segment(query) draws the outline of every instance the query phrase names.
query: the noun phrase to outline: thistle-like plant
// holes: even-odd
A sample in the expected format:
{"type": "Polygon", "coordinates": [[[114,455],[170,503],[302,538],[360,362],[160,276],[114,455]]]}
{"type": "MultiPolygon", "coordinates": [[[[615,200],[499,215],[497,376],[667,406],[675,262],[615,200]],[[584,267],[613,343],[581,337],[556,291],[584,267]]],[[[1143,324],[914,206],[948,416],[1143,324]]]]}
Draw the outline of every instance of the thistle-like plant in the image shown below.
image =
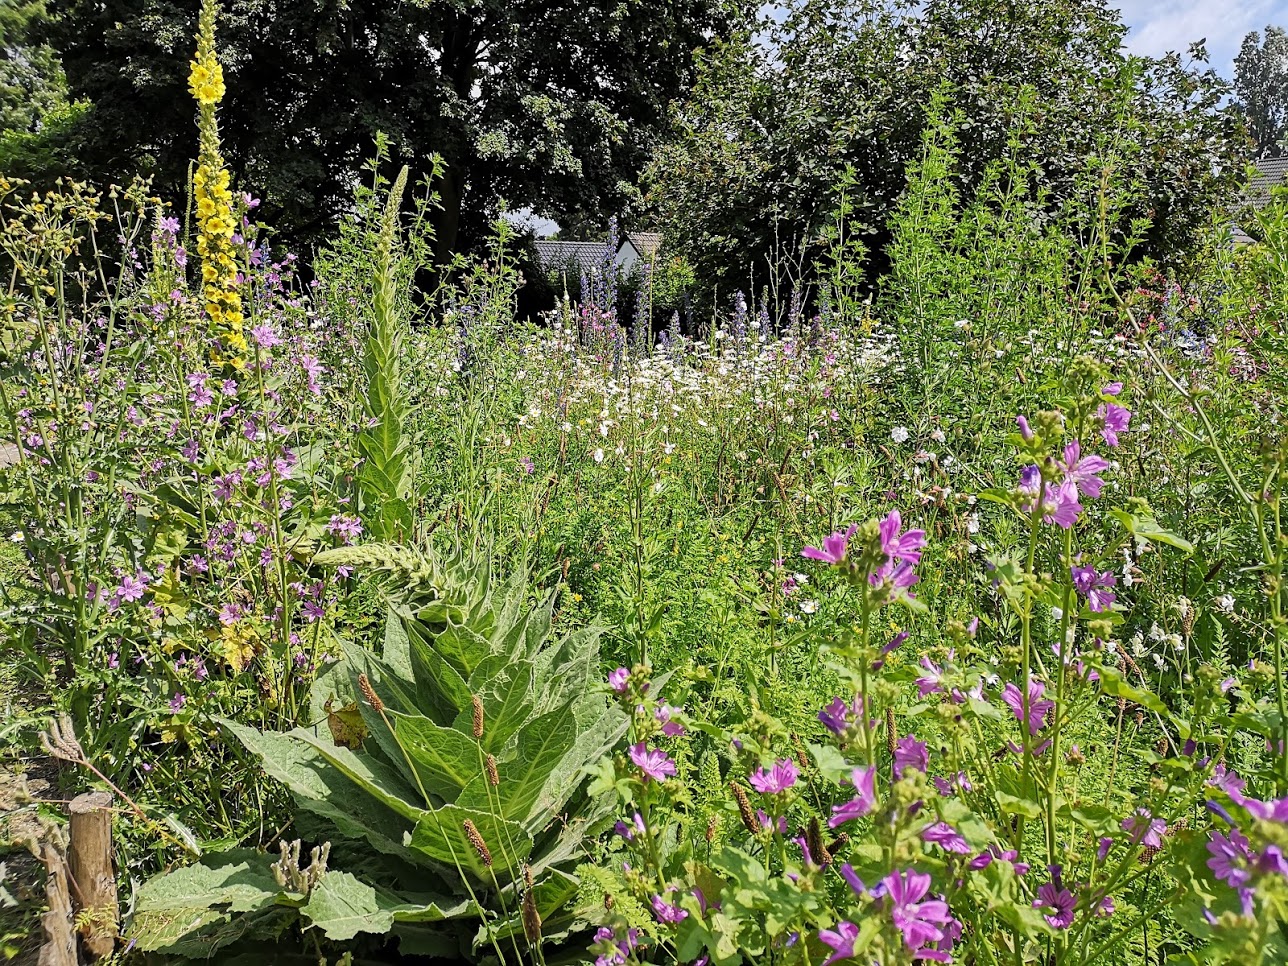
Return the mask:
{"type": "Polygon", "coordinates": [[[359,932],[396,934],[404,948],[465,951],[486,948],[503,962],[539,954],[541,942],[572,926],[568,904],[578,887],[566,869],[603,813],[582,794],[585,767],[617,742],[627,723],[596,685],[600,630],[592,627],[558,635],[552,631],[553,592],[532,605],[526,569],[497,582],[487,564],[444,560],[403,548],[374,545],[325,551],[316,562],[384,576],[390,594],[390,609],[381,656],[352,645],[312,690],[312,724],[284,734],[263,732],[229,721],[222,723],[295,796],[297,824],[306,837],[331,843],[330,864],[306,896],[274,883],[266,856],[240,852],[232,864],[219,857],[198,873],[189,868],[148,883],[140,899],[138,943],[154,950],[194,941],[193,930],[210,926],[234,911],[262,918],[265,928],[280,922],[283,906],[297,907],[304,922],[334,939],[350,939],[359,932]],[[181,935],[175,935],[176,903],[207,907],[181,935]],[[231,894],[222,877],[254,877],[253,896],[231,894]],[[184,897],[167,882],[174,875],[203,880],[184,897]]]}

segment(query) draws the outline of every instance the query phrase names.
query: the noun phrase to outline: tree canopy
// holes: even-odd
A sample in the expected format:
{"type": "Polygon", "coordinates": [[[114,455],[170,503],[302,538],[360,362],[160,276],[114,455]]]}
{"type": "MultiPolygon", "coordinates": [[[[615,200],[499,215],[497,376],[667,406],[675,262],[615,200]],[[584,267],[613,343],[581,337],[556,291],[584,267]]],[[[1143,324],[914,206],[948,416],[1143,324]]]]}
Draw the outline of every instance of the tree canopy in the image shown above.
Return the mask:
{"type": "Polygon", "coordinates": [[[1233,90],[1234,101],[1244,118],[1258,159],[1279,156],[1285,152],[1284,139],[1288,131],[1288,33],[1283,28],[1267,26],[1263,37],[1256,30],[1247,34],[1236,57],[1233,90]]]}
{"type": "MultiPolygon", "coordinates": [[[[220,121],[225,151],[247,188],[263,195],[265,217],[298,244],[318,239],[347,206],[364,159],[371,155],[377,131],[387,136],[391,169],[406,162],[425,172],[431,154],[441,155],[446,169],[436,188],[443,202],[435,224],[442,255],[478,237],[502,201],[559,219],[567,227],[601,222],[636,196],[636,176],[664,120],[667,104],[689,86],[694,48],[728,30],[730,7],[715,0],[484,0],[470,5],[444,0],[392,3],[382,0],[243,0],[228,4],[218,31],[228,90],[220,121]]],[[[198,6],[191,0],[49,0],[54,18],[44,35],[62,57],[70,91],[94,105],[81,122],[81,159],[90,173],[103,180],[136,171],[153,175],[157,188],[181,198],[195,141],[186,81],[198,6]]]]}
{"type": "Polygon", "coordinates": [[[956,120],[962,199],[967,200],[984,172],[1006,150],[1013,125],[1024,123],[1023,149],[1039,162],[1046,202],[1054,207],[1086,199],[1086,175],[1094,164],[1112,163],[1123,180],[1136,186],[1139,202],[1127,216],[1150,218],[1149,248],[1155,255],[1183,251],[1239,175],[1243,142],[1235,110],[1222,104],[1227,87],[1193,49],[1189,63],[1176,54],[1157,59],[1130,56],[1121,49],[1126,27],[1103,0],[1067,0],[1039,5],[1002,0],[933,0],[918,4],[872,0],[800,0],[760,34],[746,32],[703,55],[694,92],[675,111],[676,136],[654,154],[647,176],[648,198],[669,240],[695,259],[699,278],[746,281],[748,266],[765,263],[775,244],[812,243],[826,223],[843,171],[853,168],[852,214],[879,253],[909,163],[919,151],[928,106],[940,90],[956,120]]]}

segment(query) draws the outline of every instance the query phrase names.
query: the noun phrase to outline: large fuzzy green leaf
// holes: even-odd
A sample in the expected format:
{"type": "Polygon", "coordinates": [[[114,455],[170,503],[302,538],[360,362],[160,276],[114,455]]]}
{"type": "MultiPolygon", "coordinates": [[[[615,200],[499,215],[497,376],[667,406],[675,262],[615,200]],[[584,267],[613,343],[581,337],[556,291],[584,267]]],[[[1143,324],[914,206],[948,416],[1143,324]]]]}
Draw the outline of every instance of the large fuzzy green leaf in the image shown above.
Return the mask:
{"type": "Polygon", "coordinates": [[[349,873],[330,870],[319,879],[301,910],[312,926],[322,930],[329,940],[342,941],[351,939],[360,932],[383,934],[389,932],[395,921],[434,922],[462,914],[472,903],[436,898],[409,903],[404,898],[368,885],[349,873]]]}
{"type": "Polygon", "coordinates": [[[483,772],[479,749],[472,737],[453,728],[444,727],[423,716],[393,714],[391,718],[399,741],[417,766],[427,790],[446,801],[453,801],[464,787],[483,772]]]}
{"type": "Polygon", "coordinates": [[[347,838],[364,839],[380,851],[414,863],[418,861],[418,854],[404,845],[404,837],[413,829],[416,811],[409,796],[398,808],[389,807],[347,776],[321,753],[318,747],[281,734],[265,733],[226,720],[221,722],[245,747],[260,758],[268,775],[286,785],[300,806],[333,825],[347,838]]]}
{"type": "Polygon", "coordinates": [[[514,816],[535,833],[564,810],[564,806],[585,780],[585,768],[609,752],[623,736],[629,724],[627,717],[617,708],[604,704],[601,716],[586,727],[579,729],[572,745],[548,773],[525,814],[514,816]]]}
{"type": "Polygon", "coordinates": [[[519,732],[516,757],[499,765],[500,783],[496,789],[502,814],[505,818],[516,821],[523,821],[530,815],[546,784],[567,752],[574,746],[577,738],[576,723],[570,706],[565,706],[531,721],[519,732]]]}
{"type": "Polygon", "coordinates": [[[441,721],[450,721],[462,709],[470,705],[470,693],[465,677],[434,649],[432,635],[428,627],[417,618],[403,618],[403,624],[408,636],[411,663],[418,688],[430,707],[422,707],[420,712],[441,721]]]}
{"type": "MultiPolygon", "coordinates": [[[[503,655],[498,655],[484,661],[476,670],[469,683],[472,692],[481,699],[484,709],[484,729],[481,743],[485,751],[499,753],[509,739],[531,717],[532,709],[534,671],[530,662],[509,660],[503,655]]],[[[452,725],[462,731],[472,727],[472,707],[462,710],[452,725]]]]}
{"type": "Polygon", "coordinates": [[[492,812],[463,808],[456,805],[447,805],[425,815],[417,825],[412,835],[410,846],[435,861],[451,867],[456,864],[479,880],[491,882],[491,876],[482,859],[467,836],[464,825],[465,820],[471,820],[491,854],[493,862],[492,872],[503,882],[516,876],[531,853],[533,840],[520,825],[496,817],[492,812]]]}

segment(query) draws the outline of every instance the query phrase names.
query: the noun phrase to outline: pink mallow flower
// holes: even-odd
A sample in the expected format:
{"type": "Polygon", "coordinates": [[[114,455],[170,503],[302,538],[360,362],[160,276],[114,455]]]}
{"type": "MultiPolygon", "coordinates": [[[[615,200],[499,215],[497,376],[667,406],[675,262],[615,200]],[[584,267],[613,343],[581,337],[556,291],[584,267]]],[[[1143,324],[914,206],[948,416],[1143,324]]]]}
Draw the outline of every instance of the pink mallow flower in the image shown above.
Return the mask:
{"type": "Polygon", "coordinates": [[[1052,867],[1053,880],[1039,887],[1037,897],[1032,903],[1033,907],[1041,910],[1047,923],[1055,929],[1068,929],[1073,923],[1076,904],[1076,897],[1071,891],[1063,887],[1060,878],[1058,865],[1052,867]]]}
{"type": "Polygon", "coordinates": [[[1120,826],[1131,836],[1132,843],[1138,845],[1143,844],[1147,847],[1154,848],[1162,848],[1162,835],[1166,833],[1167,827],[1165,820],[1153,817],[1151,812],[1145,808],[1138,808],[1136,812],[1124,819],[1120,826]]]}
{"type": "Polygon", "coordinates": [[[933,824],[924,829],[921,834],[923,841],[940,846],[949,852],[960,854],[970,854],[973,850],[957,830],[947,823],[942,821],[933,824]]]}
{"type": "Polygon", "coordinates": [[[943,962],[949,961],[948,951],[956,937],[960,935],[960,926],[951,915],[946,902],[934,899],[923,901],[928,892],[931,881],[931,876],[908,868],[902,872],[894,871],[881,881],[890,902],[889,910],[892,920],[902,935],[905,945],[913,954],[913,959],[931,959],[943,962]]]}
{"type": "Polygon", "coordinates": [[[1075,440],[1066,444],[1064,451],[1065,461],[1057,465],[1065,473],[1065,481],[1074,483],[1081,493],[1093,499],[1099,497],[1104,481],[1097,475],[1110,467],[1108,461],[1098,455],[1090,454],[1082,457],[1079,442],[1075,440]]]}
{"type": "Polygon", "coordinates": [[[845,558],[849,540],[857,530],[857,525],[851,525],[847,531],[841,532],[836,532],[825,538],[823,548],[805,547],[801,552],[801,556],[811,559],[832,564],[840,564],[845,558]]]}
{"type": "Polygon", "coordinates": [[[798,773],[795,763],[789,758],[777,760],[768,773],[762,767],[750,776],[750,782],[757,791],[766,794],[776,794],[786,791],[795,785],[798,777],[798,773]]]}
{"type": "MultiPolygon", "coordinates": [[[[1028,710],[1027,721],[1030,735],[1036,735],[1044,725],[1047,714],[1054,708],[1054,702],[1041,699],[1045,691],[1045,686],[1035,678],[1030,678],[1028,690],[1028,710]]],[[[1002,699],[1012,710],[1017,720],[1023,723],[1025,719],[1022,693],[1017,685],[1009,682],[1002,691],[1002,699]]]]}
{"type": "Polygon", "coordinates": [[[865,769],[856,768],[852,772],[851,781],[857,793],[855,798],[833,807],[833,814],[828,822],[829,828],[836,828],[842,824],[867,814],[872,811],[876,803],[874,786],[876,767],[870,766],[865,769]]]}
{"type": "Polygon", "coordinates": [[[1110,571],[1098,573],[1094,567],[1086,566],[1071,567],[1071,575],[1074,587],[1080,595],[1087,599],[1091,611],[1099,613],[1109,610],[1116,599],[1115,593],[1109,589],[1116,585],[1117,579],[1114,573],[1110,571]]]}
{"type": "Polygon", "coordinates": [[[651,778],[661,782],[675,775],[677,771],[675,763],[660,749],[648,749],[645,743],[641,742],[629,748],[629,756],[634,763],[644,774],[646,782],[651,778]]]}
{"type": "Polygon", "coordinates": [[[1123,407],[1113,403],[1102,403],[1098,408],[1096,414],[1097,418],[1102,421],[1101,435],[1106,445],[1116,448],[1119,444],[1118,434],[1127,430],[1132,413],[1123,407]]]}
{"type": "Polygon", "coordinates": [[[928,756],[927,745],[910,734],[900,739],[896,745],[894,756],[894,770],[896,777],[901,777],[909,767],[924,773],[928,766],[928,756]]]}
{"type": "Polygon", "coordinates": [[[842,921],[837,924],[835,929],[822,929],[819,933],[819,939],[834,951],[828,958],[824,960],[822,966],[827,966],[838,961],[853,958],[855,954],[854,946],[859,934],[859,926],[847,921],[842,921]]]}
{"type": "Polygon", "coordinates": [[[898,510],[893,510],[879,525],[880,540],[883,552],[895,563],[905,561],[913,565],[920,561],[922,548],[927,544],[924,530],[909,530],[901,534],[900,530],[902,523],[901,516],[898,510]]]}

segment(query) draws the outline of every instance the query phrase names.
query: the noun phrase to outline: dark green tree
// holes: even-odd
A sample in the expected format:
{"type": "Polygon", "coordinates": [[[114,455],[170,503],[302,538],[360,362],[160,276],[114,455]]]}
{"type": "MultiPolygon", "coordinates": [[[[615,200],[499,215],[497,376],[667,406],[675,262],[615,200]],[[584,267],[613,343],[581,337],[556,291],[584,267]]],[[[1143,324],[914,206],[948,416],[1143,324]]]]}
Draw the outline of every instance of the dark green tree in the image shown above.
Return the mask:
{"type": "MultiPolygon", "coordinates": [[[[478,239],[502,202],[556,218],[568,229],[602,221],[637,197],[636,176],[665,117],[667,104],[689,85],[694,49],[727,29],[729,18],[719,0],[483,0],[469,5],[448,0],[238,0],[228,3],[218,29],[228,91],[220,118],[226,153],[246,188],[264,197],[263,215],[293,242],[306,244],[322,237],[345,207],[378,131],[387,135],[392,170],[405,163],[424,172],[433,153],[447,164],[436,188],[443,202],[435,225],[441,257],[478,239]]],[[[162,192],[181,198],[195,138],[186,81],[197,7],[195,0],[49,0],[56,18],[46,36],[61,54],[72,93],[94,104],[83,125],[85,163],[99,179],[149,172],[162,192]]]]}
{"type": "Polygon", "coordinates": [[[1288,131],[1288,33],[1283,28],[1267,26],[1263,36],[1256,31],[1248,32],[1234,61],[1235,71],[1233,89],[1234,101],[1246,121],[1248,134],[1253,141],[1255,156],[1259,159],[1279,156],[1285,152],[1284,138],[1288,131]]]}
{"type": "Polygon", "coordinates": [[[1185,251],[1237,180],[1243,146],[1235,111],[1222,105],[1227,86],[1202,62],[1203,50],[1154,59],[1129,56],[1120,47],[1126,28],[1103,0],[1067,0],[1038,4],[1001,0],[933,0],[917,4],[890,0],[799,0],[779,23],[711,50],[703,57],[695,91],[675,112],[675,136],[655,153],[646,177],[649,200],[669,239],[697,264],[699,278],[745,285],[750,265],[764,278],[774,243],[796,243],[807,263],[832,209],[843,171],[855,172],[848,194],[853,216],[868,232],[873,271],[880,272],[888,218],[903,187],[905,169],[920,150],[927,105],[937,91],[945,90],[947,109],[958,116],[960,198],[968,203],[985,170],[1008,150],[1008,136],[1023,114],[1025,151],[1038,162],[1048,205],[1088,204],[1086,175],[1092,167],[1112,161],[1117,179],[1135,186],[1140,202],[1123,217],[1149,216],[1148,253],[1169,257],[1185,251]]]}

